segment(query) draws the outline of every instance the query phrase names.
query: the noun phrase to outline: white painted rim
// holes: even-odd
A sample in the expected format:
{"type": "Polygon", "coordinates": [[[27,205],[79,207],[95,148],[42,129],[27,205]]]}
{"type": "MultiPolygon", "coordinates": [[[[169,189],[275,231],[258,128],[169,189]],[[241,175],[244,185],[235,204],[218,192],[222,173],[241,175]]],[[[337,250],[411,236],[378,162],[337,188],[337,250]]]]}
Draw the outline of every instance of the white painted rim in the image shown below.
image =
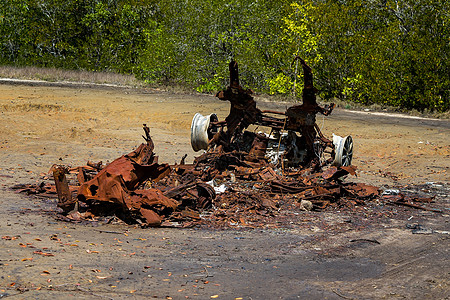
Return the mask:
{"type": "Polygon", "coordinates": [[[211,114],[207,116],[204,116],[199,113],[196,113],[193,118],[191,125],[191,145],[194,151],[207,150],[208,148],[208,128],[212,119],[217,119],[216,114],[211,114]]]}

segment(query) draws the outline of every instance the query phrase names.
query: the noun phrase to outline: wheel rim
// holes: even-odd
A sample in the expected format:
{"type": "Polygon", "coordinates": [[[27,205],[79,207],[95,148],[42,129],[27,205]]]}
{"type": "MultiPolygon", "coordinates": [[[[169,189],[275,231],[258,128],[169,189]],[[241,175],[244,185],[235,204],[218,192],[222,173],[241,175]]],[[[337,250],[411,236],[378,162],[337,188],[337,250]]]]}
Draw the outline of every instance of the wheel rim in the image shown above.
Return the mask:
{"type": "Polygon", "coordinates": [[[191,145],[194,151],[207,150],[209,138],[208,137],[208,131],[209,125],[212,120],[217,120],[217,116],[215,114],[211,114],[207,116],[204,116],[199,113],[196,113],[193,118],[191,125],[191,145]]]}
{"type": "Polygon", "coordinates": [[[353,153],[353,143],[352,138],[351,136],[347,136],[344,140],[341,157],[342,162],[342,166],[347,166],[351,165],[353,153]]]}
{"type": "Polygon", "coordinates": [[[333,143],[335,146],[335,155],[333,164],[337,166],[347,166],[351,165],[353,153],[353,141],[351,136],[346,136],[348,137],[343,138],[339,136],[333,135],[333,143]]]}

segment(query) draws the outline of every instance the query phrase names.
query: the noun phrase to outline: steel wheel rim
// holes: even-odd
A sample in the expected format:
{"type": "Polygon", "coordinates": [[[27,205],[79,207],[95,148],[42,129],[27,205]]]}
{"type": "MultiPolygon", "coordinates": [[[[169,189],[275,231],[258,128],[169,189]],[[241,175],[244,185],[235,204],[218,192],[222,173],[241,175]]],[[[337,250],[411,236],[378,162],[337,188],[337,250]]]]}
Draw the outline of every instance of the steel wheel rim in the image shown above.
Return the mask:
{"type": "Polygon", "coordinates": [[[351,165],[353,153],[353,143],[352,138],[351,136],[347,136],[345,139],[344,144],[342,150],[342,166],[347,166],[351,165]]]}

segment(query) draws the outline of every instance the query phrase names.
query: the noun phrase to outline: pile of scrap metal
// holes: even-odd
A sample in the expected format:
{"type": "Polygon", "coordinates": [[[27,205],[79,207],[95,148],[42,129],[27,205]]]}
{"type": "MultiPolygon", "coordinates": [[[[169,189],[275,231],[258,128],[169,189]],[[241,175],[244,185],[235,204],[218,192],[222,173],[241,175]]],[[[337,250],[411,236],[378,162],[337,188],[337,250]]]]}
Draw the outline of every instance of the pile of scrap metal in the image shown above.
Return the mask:
{"type": "Polygon", "coordinates": [[[58,206],[73,219],[79,219],[104,214],[117,213],[126,221],[141,221],[149,225],[159,225],[164,217],[174,211],[178,204],[175,200],[165,197],[161,190],[150,188],[141,188],[146,181],[157,181],[169,174],[171,170],[168,164],[159,164],[157,156],[153,153],[154,145],[150,137],[149,128],[144,124],[146,144],[142,144],[134,151],[115,160],[102,169],[101,164],[79,167],[71,170],[78,173],[77,177],[79,184],[77,191],[77,198],[73,197],[73,193],[70,189],[65,175],[70,170],[64,166],[54,165],[51,170],[53,174],[58,195],[58,206]]]}
{"type": "Polygon", "coordinates": [[[180,163],[172,166],[158,163],[158,158],[153,152],[154,147],[149,132],[149,128],[144,125],[146,143],[141,145],[134,151],[115,160],[103,168],[100,163],[70,169],[60,165],[54,165],[51,170],[53,174],[56,189],[40,186],[35,192],[58,193],[58,205],[63,211],[64,219],[77,221],[93,219],[97,217],[114,215],[128,223],[139,223],[145,226],[157,226],[161,225],[174,226],[191,226],[197,224],[213,223],[217,226],[230,226],[234,224],[253,227],[268,223],[283,209],[297,209],[302,210],[323,209],[329,205],[352,207],[378,195],[378,188],[364,184],[342,183],[339,178],[348,174],[356,174],[353,166],[331,167],[325,171],[312,173],[294,169],[282,175],[267,159],[261,158],[257,161],[247,153],[235,151],[226,152],[220,147],[197,157],[193,164],[180,163]],[[65,175],[75,172],[78,184],[71,184],[65,175]]]}
{"type": "MultiPolygon", "coordinates": [[[[146,142],[134,151],[115,160],[102,169],[101,163],[69,169],[63,166],[52,166],[59,206],[63,210],[64,218],[76,221],[114,215],[128,223],[139,223],[145,226],[190,226],[198,224],[214,224],[211,226],[234,226],[255,227],[268,225],[287,211],[321,209],[329,207],[354,209],[379,196],[379,188],[360,183],[343,183],[340,178],[348,174],[355,175],[355,167],[351,166],[352,152],[352,141],[350,136],[344,138],[334,137],[332,142],[324,137],[315,122],[316,113],[331,114],[334,104],[321,108],[316,102],[311,70],[304,61],[300,59],[304,72],[305,84],[303,92],[303,104],[291,107],[284,113],[258,110],[249,90],[243,90],[239,83],[238,69],[235,61],[230,62],[230,88],[217,94],[218,99],[231,101],[231,111],[224,121],[219,121],[215,114],[206,117],[196,114],[191,125],[191,140],[194,150],[207,150],[191,164],[185,164],[184,157],[179,165],[158,164],[158,157],[153,153],[154,147],[149,128],[144,124],[146,142]],[[251,125],[265,126],[271,129],[270,134],[245,131],[251,125]],[[77,174],[78,184],[70,185],[66,177],[69,172],[77,174]],[[323,158],[326,153],[331,156],[327,159],[323,158]],[[272,117],[273,113],[284,118],[272,117]]],[[[33,193],[54,193],[55,189],[40,185],[33,193]]],[[[31,192],[30,187],[21,190],[31,192]]]]}

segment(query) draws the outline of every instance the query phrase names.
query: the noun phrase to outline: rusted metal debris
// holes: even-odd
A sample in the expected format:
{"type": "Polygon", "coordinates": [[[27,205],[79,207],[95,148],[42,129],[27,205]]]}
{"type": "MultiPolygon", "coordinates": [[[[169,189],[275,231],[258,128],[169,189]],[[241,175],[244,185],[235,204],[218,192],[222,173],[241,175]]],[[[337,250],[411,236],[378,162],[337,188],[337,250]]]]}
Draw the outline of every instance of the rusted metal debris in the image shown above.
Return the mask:
{"type": "Polygon", "coordinates": [[[75,207],[76,201],[72,198],[72,194],[69,188],[68,182],[67,181],[66,174],[68,174],[68,168],[60,165],[53,165],[50,170],[53,174],[54,182],[55,180],[55,185],[58,196],[58,207],[62,208],[65,211],[72,211],[75,207]]]}
{"type": "Polygon", "coordinates": [[[139,223],[145,226],[189,226],[198,225],[258,227],[273,223],[273,219],[283,219],[288,211],[321,210],[330,208],[355,210],[366,205],[376,198],[379,203],[386,203],[436,211],[416,203],[433,200],[397,195],[380,196],[380,188],[362,183],[342,182],[343,177],[356,175],[356,168],[350,164],[352,147],[351,138],[342,139],[340,143],[334,143],[324,137],[315,123],[315,116],[318,112],[328,116],[335,105],[321,108],[316,102],[311,70],[301,58],[305,79],[302,105],[291,107],[284,113],[262,111],[257,108],[249,90],[243,90],[240,85],[237,65],[233,60],[230,64],[230,87],[216,95],[219,99],[231,101],[230,113],[223,122],[213,114],[206,118],[194,117],[191,137],[194,150],[207,149],[190,164],[185,164],[185,155],[179,164],[171,165],[158,163],[158,158],[153,151],[154,147],[149,128],[144,124],[145,140],[136,150],[113,161],[105,167],[100,163],[89,162],[86,166],[71,168],[53,165],[52,170],[56,186],[42,185],[37,187],[17,186],[18,191],[58,197],[58,205],[62,210],[66,220],[77,221],[97,218],[101,216],[114,215],[128,223],[139,223]],[[268,135],[244,130],[251,124],[267,126],[273,131],[268,135]],[[268,155],[270,149],[276,153],[281,152],[280,146],[281,142],[285,145],[280,158],[268,155]],[[70,185],[66,178],[67,173],[76,174],[70,185]],[[324,161],[321,154],[328,151],[331,157],[324,161]],[[285,118],[275,118],[266,114],[282,114],[285,118]],[[336,164],[336,155],[339,150],[341,156],[336,164]],[[348,143],[344,152],[338,147],[344,147],[348,143]]]}
{"type": "MultiPolygon", "coordinates": [[[[71,173],[72,181],[65,188],[65,193],[57,194],[55,186],[42,185],[36,187],[24,186],[17,186],[18,191],[52,197],[59,196],[58,206],[63,210],[64,219],[70,221],[93,220],[106,215],[110,216],[114,215],[128,223],[138,223],[144,226],[185,226],[202,225],[218,227],[238,226],[243,227],[258,227],[273,224],[286,217],[286,212],[293,211],[333,209],[340,210],[355,210],[359,207],[364,207],[377,199],[378,203],[401,205],[435,211],[421,206],[425,202],[431,202],[432,199],[398,195],[380,196],[380,191],[377,187],[361,183],[343,182],[342,177],[356,173],[355,166],[341,167],[331,166],[324,171],[313,172],[309,169],[301,169],[282,172],[264,159],[255,162],[246,152],[226,152],[219,147],[196,158],[193,164],[183,164],[175,165],[159,164],[157,157],[153,152],[153,143],[148,135],[147,144],[143,144],[134,151],[117,159],[103,168],[94,168],[88,165],[69,169],[61,166],[52,167],[52,172],[71,173]],[[74,201],[67,205],[60,205],[68,202],[67,190],[74,201]],[[80,173],[84,174],[83,180],[78,182],[80,173]]],[[[65,181],[55,176],[55,185],[65,181]]]]}
{"type": "Polygon", "coordinates": [[[145,181],[150,180],[156,182],[170,173],[170,168],[168,164],[158,164],[158,160],[153,151],[154,146],[149,134],[149,128],[144,124],[147,144],[142,144],[134,151],[115,160],[100,171],[90,180],[82,183],[78,190],[78,201],[86,205],[91,211],[102,211],[106,207],[112,210],[119,210],[132,219],[141,221],[152,226],[159,225],[164,217],[174,211],[178,204],[177,202],[163,195],[161,191],[157,189],[138,189],[145,181]]]}
{"type": "Polygon", "coordinates": [[[191,135],[192,145],[195,151],[203,149],[208,150],[222,146],[225,151],[229,152],[234,150],[247,152],[252,159],[257,160],[268,156],[272,163],[283,169],[291,167],[309,167],[317,169],[332,163],[341,166],[351,165],[353,150],[353,143],[350,136],[343,138],[335,136],[332,141],[324,137],[316,122],[316,114],[320,113],[326,116],[330,114],[336,105],[332,103],[322,108],[316,103],[316,90],[313,84],[312,70],[303,59],[296,57],[301,63],[304,73],[304,85],[302,97],[303,103],[289,108],[285,112],[271,111],[262,111],[258,108],[250,90],[244,90],[239,83],[238,65],[234,60],[229,63],[230,79],[230,85],[226,90],[218,92],[216,95],[220,100],[229,101],[231,105],[229,114],[224,121],[219,121],[215,114],[204,117],[197,113],[194,117],[191,128],[191,135]],[[270,128],[270,134],[256,133],[244,130],[251,125],[255,125],[270,128]],[[329,154],[330,158],[324,159],[324,153],[329,154]]]}

